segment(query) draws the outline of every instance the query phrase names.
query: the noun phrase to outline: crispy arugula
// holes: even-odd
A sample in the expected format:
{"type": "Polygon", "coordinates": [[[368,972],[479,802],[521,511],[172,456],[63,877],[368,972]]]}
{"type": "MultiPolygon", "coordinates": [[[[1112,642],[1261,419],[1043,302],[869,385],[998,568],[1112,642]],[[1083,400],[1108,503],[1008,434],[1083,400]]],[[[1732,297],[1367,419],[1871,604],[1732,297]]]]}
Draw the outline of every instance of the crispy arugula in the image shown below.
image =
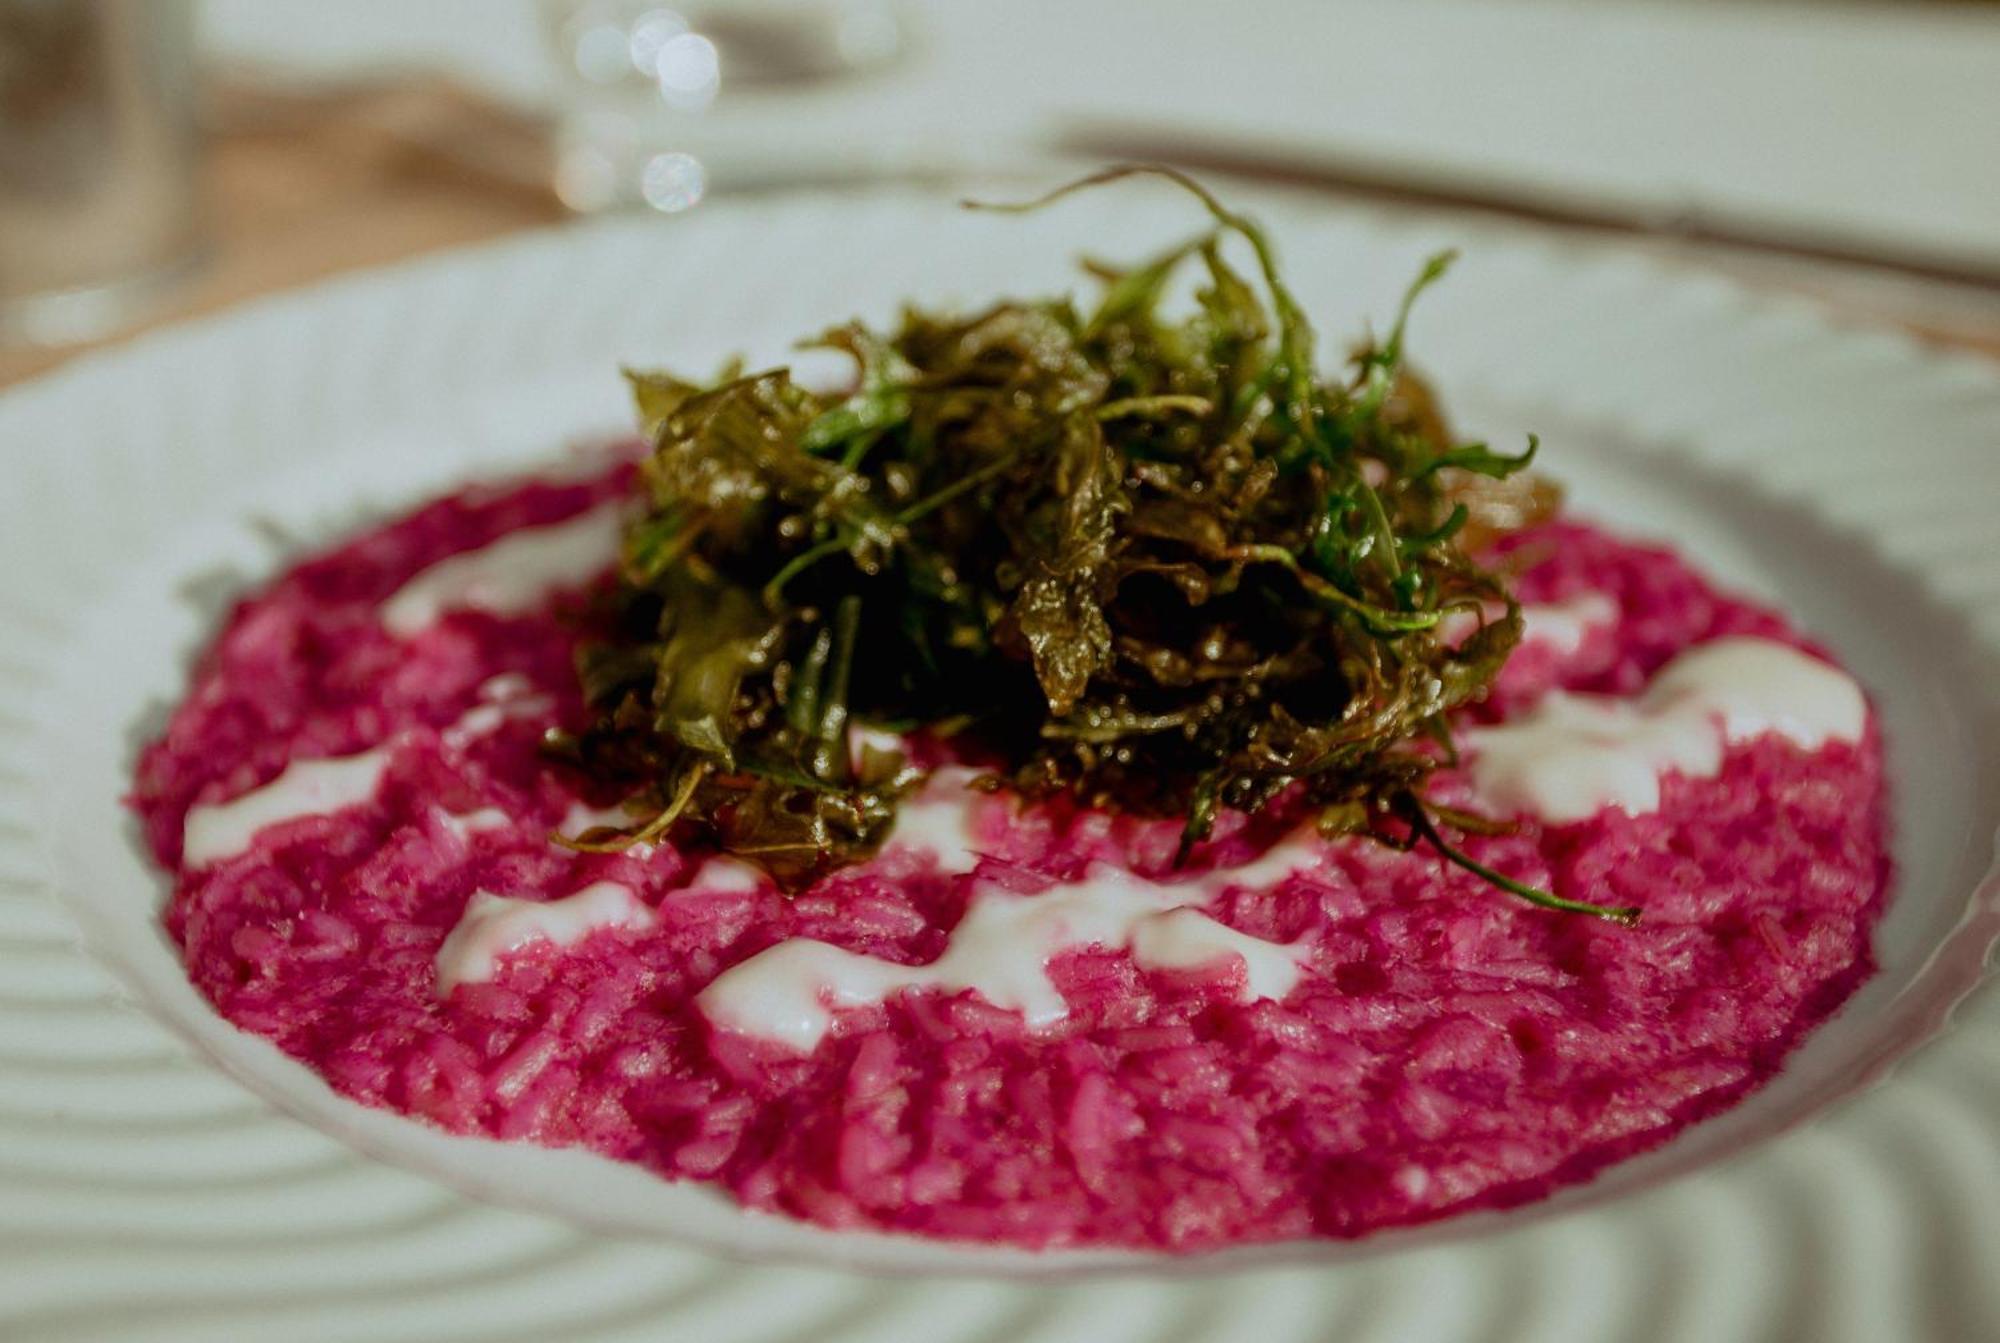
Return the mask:
{"type": "Polygon", "coordinates": [[[1020,210],[1139,171],[1170,177],[1205,208],[1207,228],[1136,269],[1096,268],[1103,292],[1087,310],[1067,298],[1003,302],[968,317],[908,311],[892,334],[844,325],[813,342],[851,357],[857,376],[844,394],[808,391],[782,367],[696,384],[662,373],[628,373],[652,448],[640,471],[649,509],[626,535],[621,580],[578,660],[592,725],[555,748],[629,794],[633,825],[582,840],[603,847],[659,838],[677,825],[761,866],[791,891],[876,849],[921,773],[901,752],[854,745],[858,723],[951,736],[1019,792],[1183,818],[1182,854],[1209,834],[1221,808],[1255,812],[1283,796],[1314,808],[1324,831],[1423,845],[1538,904],[1628,920],[1631,912],[1562,900],[1480,867],[1445,841],[1438,823],[1476,829],[1476,818],[1442,815],[1422,798],[1425,779],[1451,753],[1446,714],[1480,697],[1521,635],[1520,610],[1472,544],[1545,513],[1551,494],[1518,474],[1535,456],[1455,441],[1402,356],[1410,306],[1452,261],[1440,254],[1415,279],[1385,338],[1360,350],[1337,379],[1318,372],[1314,335],[1259,226],[1172,170],[1125,167],[1090,176],[1020,210]],[[1187,316],[1162,315],[1169,285],[1188,267],[1199,277],[1187,316]],[[1473,613],[1474,633],[1447,638],[1451,612],[1473,613]],[[1246,244],[1255,272],[1239,271],[1224,254],[1246,244]]]}

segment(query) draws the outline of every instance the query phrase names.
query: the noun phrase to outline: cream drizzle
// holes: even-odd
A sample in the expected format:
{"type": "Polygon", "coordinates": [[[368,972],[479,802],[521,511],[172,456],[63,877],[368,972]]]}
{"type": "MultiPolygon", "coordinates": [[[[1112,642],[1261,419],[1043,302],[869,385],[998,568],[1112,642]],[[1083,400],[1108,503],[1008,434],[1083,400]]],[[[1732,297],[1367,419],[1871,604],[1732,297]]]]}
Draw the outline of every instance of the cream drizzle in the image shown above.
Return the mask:
{"type": "Polygon", "coordinates": [[[1297,984],[1306,950],[1302,944],[1277,944],[1235,930],[1192,907],[1183,906],[1141,920],[1132,931],[1131,952],[1137,964],[1146,969],[1194,969],[1234,955],[1245,967],[1244,996],[1250,999],[1283,999],[1297,984]]]}
{"type": "MultiPolygon", "coordinates": [[[[1093,945],[1130,951],[1144,968],[1188,968],[1234,956],[1246,963],[1243,997],[1281,997],[1293,987],[1306,946],[1268,943],[1224,926],[1200,910],[1218,888],[1217,876],[1179,884],[1159,883],[1099,864],[1082,879],[1029,897],[988,885],[975,893],[941,956],[926,965],[901,965],[807,938],[787,939],[741,962],[714,979],[695,1001],[719,1028],[783,1043],[802,1052],[813,1050],[831,1027],[833,1009],[878,1003],[903,990],[976,993],[993,1006],[1021,1013],[1032,1029],[1063,1020],[1069,1008],[1048,973],[1048,962],[1066,951],[1093,945]]],[[[1244,874],[1230,873],[1225,884],[1238,884],[1244,874]]]]}
{"type": "Polygon", "coordinates": [[[1782,643],[1734,636],[1699,646],[1671,661],[1636,700],[1554,691],[1518,720],[1462,732],[1473,789],[1484,805],[1507,814],[1526,814],[1555,825],[1580,821],[1610,807],[1635,815],[1658,810],[1664,773],[1710,778],[1720,771],[1726,746],[1773,732],[1810,751],[1832,740],[1856,742],[1865,729],[1867,706],[1859,686],[1841,670],[1782,643]]]}
{"type": "Polygon", "coordinates": [[[766,884],[767,879],[762,871],[751,864],[725,855],[718,855],[708,859],[697,868],[687,882],[687,889],[721,893],[748,893],[756,891],[766,884]]]}
{"type": "Polygon", "coordinates": [[[951,874],[972,872],[982,859],[974,826],[976,803],[984,796],[968,786],[982,771],[949,764],[935,769],[919,792],[900,806],[887,845],[912,847],[934,853],[940,871],[951,874]]]}
{"type": "Polygon", "coordinates": [[[516,899],[482,891],[474,893],[458,923],[442,942],[435,960],[438,992],[447,996],[458,984],[489,981],[497,974],[502,958],[540,941],[563,947],[573,946],[594,933],[609,929],[642,930],[654,926],[655,914],[625,885],[607,881],[595,883],[559,899],[546,901],[516,899]]]}
{"type": "Polygon", "coordinates": [[[483,682],[478,691],[481,702],[441,732],[441,739],[448,747],[461,750],[473,742],[498,730],[510,719],[537,717],[549,714],[554,708],[554,700],[547,696],[535,694],[533,684],[528,678],[518,673],[502,673],[483,682]]]}
{"type": "MultiPolygon", "coordinates": [[[[203,804],[190,808],[184,820],[183,865],[192,871],[246,853],[262,829],[308,816],[327,815],[373,800],[394,756],[395,742],[346,756],[291,761],[275,778],[226,802],[203,804]]],[[[479,691],[482,701],[439,732],[440,740],[448,747],[460,750],[501,726],[508,718],[546,713],[553,701],[532,694],[532,683],[517,673],[506,673],[483,682],[479,691]]],[[[464,817],[445,816],[445,824],[461,836],[504,823],[508,818],[496,809],[482,808],[464,817]]]]}
{"type": "Polygon", "coordinates": [[[1540,644],[1561,655],[1567,656],[1578,651],[1593,630],[1616,624],[1620,614],[1619,604],[1607,594],[1587,589],[1557,603],[1523,604],[1523,642],[1540,644]]]}
{"type": "Polygon", "coordinates": [[[329,814],[372,801],[389,766],[392,751],[386,746],[343,757],[291,761],[275,778],[226,802],[193,806],[185,816],[182,855],[183,866],[191,870],[207,867],[247,851],[258,833],[271,826],[309,816],[329,814]]]}
{"type": "Polygon", "coordinates": [[[554,592],[584,585],[606,571],[617,559],[625,513],[622,504],[605,504],[561,522],[515,530],[485,546],[447,557],[419,572],[386,600],[381,608],[382,623],[394,635],[405,639],[432,625],[451,609],[476,609],[503,616],[524,614],[535,610],[554,592]]]}
{"type": "Polygon", "coordinates": [[[441,819],[444,827],[462,840],[468,840],[474,835],[506,828],[512,826],[513,818],[508,812],[500,808],[487,806],[462,814],[443,813],[441,819]]]}
{"type": "MultiPolygon", "coordinates": [[[[1555,603],[1525,603],[1521,607],[1523,626],[1521,644],[1538,644],[1563,657],[1576,653],[1594,629],[1615,625],[1621,609],[1608,594],[1587,589],[1555,603]]],[[[1439,638],[1448,645],[1457,646],[1480,628],[1481,618],[1469,610],[1452,611],[1439,624],[1439,638]]],[[[1505,616],[1505,606],[1497,603],[1486,608],[1484,616],[1488,622],[1505,616]]]]}
{"type": "Polygon", "coordinates": [[[632,824],[633,819],[621,806],[595,807],[578,800],[572,802],[558,824],[558,829],[565,837],[574,838],[593,829],[602,828],[623,829],[632,824]]]}
{"type": "Polygon", "coordinates": [[[901,734],[857,723],[850,726],[849,733],[850,753],[858,757],[864,747],[885,752],[901,752],[906,750],[907,742],[901,734]]]}

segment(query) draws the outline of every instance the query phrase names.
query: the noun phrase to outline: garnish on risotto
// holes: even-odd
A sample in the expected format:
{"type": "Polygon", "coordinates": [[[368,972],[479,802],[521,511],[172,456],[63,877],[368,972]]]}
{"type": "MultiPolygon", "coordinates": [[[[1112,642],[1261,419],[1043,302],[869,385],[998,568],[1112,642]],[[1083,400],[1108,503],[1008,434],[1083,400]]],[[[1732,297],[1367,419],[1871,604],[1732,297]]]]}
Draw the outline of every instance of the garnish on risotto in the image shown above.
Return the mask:
{"type": "Polygon", "coordinates": [[[819,1224],[1029,1246],[1112,1245],[1183,1251],[1301,1236],[1342,1237],[1545,1196],[1742,1099],[1863,981],[1890,874],[1880,729],[1857,683],[1777,613],[1715,587],[1680,556],[1566,518],[1517,456],[1454,442],[1401,357],[1406,311],[1334,381],[1314,372],[1312,337],[1256,226],[1200,194],[1215,226],[1138,270],[1109,272],[1097,306],[1004,303],[971,318],[912,315],[889,337],[847,326],[829,337],[861,370],[851,394],[812,393],[776,371],[697,388],[654,374],[634,377],[649,435],[590,471],[467,489],[301,561],[236,607],[136,774],[132,801],[174,889],[164,917],[194,983],[227,1018],[307,1063],[343,1094],[463,1133],[584,1148],[819,1224]],[[1200,275],[1191,317],[1161,317],[1162,294],[1183,265],[1200,275]],[[1229,236],[1256,256],[1264,297],[1223,258],[1229,236]]]}
{"type": "MultiPolygon", "coordinates": [[[[1424,779],[1452,754],[1447,713],[1482,696],[1521,633],[1521,615],[1499,573],[1465,546],[1541,516],[1552,491],[1482,492],[1480,478],[1505,482],[1533,459],[1454,440],[1402,351],[1410,305],[1452,258],[1435,256],[1411,287],[1385,339],[1360,349],[1337,380],[1316,371],[1314,331],[1281,277],[1264,231],[1185,177],[1166,171],[1206,208],[1212,226],[1136,270],[1099,269],[1104,293],[1088,311],[1063,298],[1003,302],[967,318],[909,311],[891,335],[848,324],[814,343],[852,356],[859,377],[848,394],[810,392],[781,367],[698,386],[663,373],[630,374],[653,450],[640,467],[650,510],[629,529],[607,634],[582,646],[579,668],[595,721],[560,748],[588,771],[632,786],[640,820],[582,843],[651,842],[678,826],[761,866],[790,891],[877,850],[919,775],[899,748],[854,741],[857,722],[954,735],[1018,792],[1183,819],[1180,854],[1209,836],[1222,808],[1254,813],[1286,793],[1313,808],[1322,832],[1429,845],[1465,864],[1437,827],[1493,825],[1423,800],[1424,779]],[[1161,315],[1162,294],[1186,265],[1202,270],[1193,313],[1177,321],[1161,315]],[[1223,257],[1231,234],[1252,249],[1265,297],[1223,257]]],[[[1494,883],[1540,904],[1630,921],[1637,910],[1561,898],[1467,863],[1494,883]]],[[[1139,170],[1100,173],[1046,199],[1139,170]]]]}

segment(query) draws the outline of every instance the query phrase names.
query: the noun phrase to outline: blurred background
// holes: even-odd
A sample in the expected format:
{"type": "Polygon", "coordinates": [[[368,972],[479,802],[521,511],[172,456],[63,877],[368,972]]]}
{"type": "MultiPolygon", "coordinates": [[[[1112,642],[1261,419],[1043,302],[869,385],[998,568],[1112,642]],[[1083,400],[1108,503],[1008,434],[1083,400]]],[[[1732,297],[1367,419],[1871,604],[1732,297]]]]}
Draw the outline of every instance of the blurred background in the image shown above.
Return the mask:
{"type": "Polygon", "coordinates": [[[1988,3],[1723,3],[1718,0],[1420,0],[1364,4],[1338,0],[305,0],[0,0],[0,384],[44,371],[106,339],[341,272],[604,211],[652,211],[663,221],[735,194],[895,179],[954,186],[1148,157],[1396,212],[1598,240],[1656,253],[2000,359],[2000,5],[1988,3]]]}

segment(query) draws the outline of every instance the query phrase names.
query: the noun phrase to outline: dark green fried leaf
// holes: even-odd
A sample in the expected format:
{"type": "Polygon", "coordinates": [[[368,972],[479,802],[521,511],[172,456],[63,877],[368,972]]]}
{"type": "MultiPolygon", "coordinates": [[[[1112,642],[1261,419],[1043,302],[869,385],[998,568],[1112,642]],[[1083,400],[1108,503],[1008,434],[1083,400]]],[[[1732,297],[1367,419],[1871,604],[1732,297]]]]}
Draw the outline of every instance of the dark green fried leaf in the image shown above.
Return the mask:
{"type": "Polygon", "coordinates": [[[1522,630],[1503,581],[1464,548],[1544,512],[1549,492],[1506,481],[1532,459],[1451,442],[1431,394],[1403,365],[1409,307],[1451,260],[1435,257],[1410,288],[1384,343],[1362,350],[1340,381],[1315,370],[1313,333],[1260,226],[1170,169],[1112,169],[1048,196],[1151,171],[1193,193],[1210,229],[1129,272],[1096,266],[1106,290],[1086,319],[1068,299],[1001,303],[967,318],[909,310],[893,333],[839,326],[816,342],[855,360],[852,390],[830,396],[798,387],[782,369],[695,386],[665,374],[628,374],[652,448],[641,475],[652,509],[627,535],[621,588],[607,600],[577,663],[593,724],[550,748],[627,793],[634,827],[590,844],[627,843],[678,827],[764,866],[792,891],[876,849],[919,773],[898,753],[852,747],[851,725],[871,721],[948,736],[1018,789],[1183,819],[1183,853],[1208,835],[1223,807],[1252,811],[1292,797],[1332,832],[1427,845],[1537,903],[1623,917],[1521,888],[1448,846],[1421,797],[1425,779],[1451,751],[1446,714],[1482,696],[1522,630]],[[1446,612],[1505,610],[1454,646],[1438,630],[1446,612]],[[1182,267],[1197,267],[1192,311],[1172,319],[1160,309],[1182,267]],[[1229,239],[1255,256],[1255,286],[1224,259],[1229,239]]]}

